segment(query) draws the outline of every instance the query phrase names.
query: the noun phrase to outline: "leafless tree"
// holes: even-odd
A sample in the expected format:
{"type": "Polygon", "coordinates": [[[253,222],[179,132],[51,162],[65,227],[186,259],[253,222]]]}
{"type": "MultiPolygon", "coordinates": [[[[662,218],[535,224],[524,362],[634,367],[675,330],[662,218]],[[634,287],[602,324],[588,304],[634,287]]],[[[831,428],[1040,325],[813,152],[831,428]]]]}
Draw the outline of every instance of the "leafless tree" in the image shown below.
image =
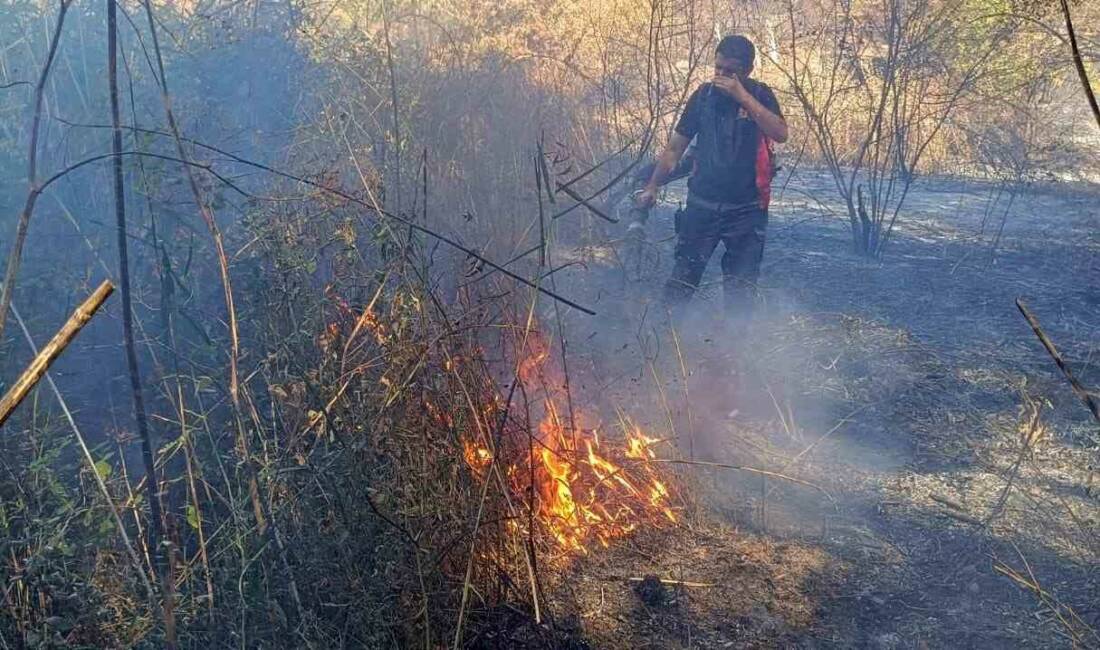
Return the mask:
{"type": "Polygon", "coordinates": [[[933,4],[900,0],[858,4],[851,0],[833,0],[808,6],[788,0],[786,7],[786,32],[776,54],[763,51],[785,78],[826,167],[846,205],[855,253],[879,257],[889,240],[910,187],[916,177],[922,159],[965,96],[973,89],[995,44],[1008,33],[1002,26],[986,31],[986,39],[962,53],[958,44],[967,17],[964,4],[955,0],[933,4]]]}

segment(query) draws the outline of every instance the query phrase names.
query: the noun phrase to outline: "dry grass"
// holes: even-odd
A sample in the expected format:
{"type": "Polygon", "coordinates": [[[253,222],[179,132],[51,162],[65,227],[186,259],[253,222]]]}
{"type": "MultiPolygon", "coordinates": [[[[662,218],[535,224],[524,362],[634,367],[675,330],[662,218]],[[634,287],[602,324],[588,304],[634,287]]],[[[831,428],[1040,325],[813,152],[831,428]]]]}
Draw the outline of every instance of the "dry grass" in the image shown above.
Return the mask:
{"type": "Polygon", "coordinates": [[[824,586],[835,578],[824,551],[790,543],[777,543],[712,521],[706,514],[671,532],[642,534],[601,554],[583,559],[555,579],[560,583],[552,600],[560,613],[569,617],[582,637],[595,647],[670,648],[707,647],[761,648],[787,644],[811,631],[817,620],[817,600],[824,586]],[[644,594],[639,580],[651,575],[667,583],[658,595],[644,594]]]}

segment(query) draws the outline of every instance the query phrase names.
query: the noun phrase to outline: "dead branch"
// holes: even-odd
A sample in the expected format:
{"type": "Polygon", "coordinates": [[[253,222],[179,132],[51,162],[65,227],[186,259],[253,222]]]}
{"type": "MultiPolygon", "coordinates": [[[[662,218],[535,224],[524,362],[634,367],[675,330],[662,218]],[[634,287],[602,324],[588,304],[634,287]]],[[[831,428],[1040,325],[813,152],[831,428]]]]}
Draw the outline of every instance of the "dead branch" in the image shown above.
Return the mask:
{"type": "Polygon", "coordinates": [[[963,513],[950,510],[939,510],[938,513],[950,518],[955,519],[964,523],[970,524],[981,527],[985,524],[980,520],[969,515],[963,513]]]}
{"type": "Polygon", "coordinates": [[[2,426],[27,395],[37,384],[45,374],[47,370],[94,315],[114,290],[113,284],[106,279],[74,312],[58,332],[40,352],[7,392],[0,400],[0,428],[2,426]]]}
{"type": "Polygon", "coordinates": [[[1036,318],[1019,298],[1015,302],[1017,307],[1029,324],[1040,341],[1071,385],[1074,392],[1084,403],[1098,423],[1100,423],[1100,407],[1090,393],[1076,378],[1053,343],[1045,333],[1036,318]]]}
{"type": "Polygon", "coordinates": [[[952,509],[961,512],[966,510],[965,506],[957,501],[948,497],[936,494],[930,494],[929,496],[932,500],[947,506],[952,509]]]}

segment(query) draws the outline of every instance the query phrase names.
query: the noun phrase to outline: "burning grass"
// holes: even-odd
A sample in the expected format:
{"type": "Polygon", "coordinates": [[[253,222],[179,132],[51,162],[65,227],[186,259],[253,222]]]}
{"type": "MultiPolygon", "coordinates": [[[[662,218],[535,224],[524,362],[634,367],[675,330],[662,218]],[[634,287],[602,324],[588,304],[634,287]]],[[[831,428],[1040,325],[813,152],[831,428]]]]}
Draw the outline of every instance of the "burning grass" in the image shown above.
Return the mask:
{"type": "Polygon", "coordinates": [[[462,439],[465,461],[479,481],[488,480],[489,471],[500,471],[521,509],[531,514],[526,524],[515,518],[508,523],[513,532],[525,537],[535,534],[532,524],[567,554],[586,554],[595,543],[607,547],[613,539],[626,535],[644,524],[658,525],[677,521],[669,480],[651,461],[657,457],[654,448],[660,441],[647,435],[622,412],[618,425],[623,437],[606,434],[601,423],[589,424],[583,405],[574,404],[565,376],[552,360],[550,342],[538,331],[526,331],[515,344],[520,356],[516,374],[525,408],[524,418],[507,421],[497,439],[484,435],[462,439]]]}
{"type": "MultiPolygon", "coordinates": [[[[357,305],[331,288],[327,293],[326,319],[318,328],[319,363],[304,375],[323,392],[303,402],[326,405],[324,409],[298,404],[295,428],[304,432],[287,449],[306,467],[330,460],[342,466],[359,459],[366,486],[356,488],[385,527],[383,537],[397,542],[392,567],[398,602],[421,613],[403,626],[403,644],[444,636],[458,645],[466,633],[474,637],[500,607],[522,611],[536,626],[548,621],[547,590],[580,558],[597,554],[636,533],[666,530],[680,523],[684,507],[667,466],[654,462],[674,449],[665,439],[644,430],[625,411],[616,410],[610,422],[600,420],[600,404],[571,391],[559,347],[529,319],[527,325],[499,324],[520,321],[489,314],[484,297],[468,294],[444,318],[439,305],[409,286],[378,291],[357,305]],[[331,446],[331,442],[360,450],[350,458],[331,446]]],[[[305,529],[316,515],[297,509],[296,518],[305,529]]],[[[309,392],[283,385],[280,395],[304,395],[309,392]]]]}

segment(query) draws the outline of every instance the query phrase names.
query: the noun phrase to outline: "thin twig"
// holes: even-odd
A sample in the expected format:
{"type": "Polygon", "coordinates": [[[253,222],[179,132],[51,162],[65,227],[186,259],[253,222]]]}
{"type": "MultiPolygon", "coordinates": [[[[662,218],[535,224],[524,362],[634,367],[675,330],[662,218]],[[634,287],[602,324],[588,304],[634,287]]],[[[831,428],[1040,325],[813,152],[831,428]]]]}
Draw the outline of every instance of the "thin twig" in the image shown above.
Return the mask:
{"type": "Polygon", "coordinates": [[[1021,586],[1033,592],[1040,602],[1051,611],[1065,630],[1072,638],[1076,647],[1084,641],[1091,641],[1087,647],[1093,647],[1093,643],[1100,643],[1100,634],[1080,617],[1073,608],[1063,603],[1052,594],[1042,587],[1034,573],[1029,563],[1015,542],[1010,542],[1028,574],[1026,577],[1002,561],[995,557],[994,570],[1008,577],[1021,586]]]}
{"type": "Polygon", "coordinates": [[[71,164],[42,181],[38,187],[39,195],[49,186],[58,180],[72,172],[89,164],[102,160],[123,156],[133,156],[151,158],[169,161],[200,169],[210,174],[245,198],[255,198],[237,186],[231,181],[215,172],[210,164],[202,163],[157,153],[142,151],[122,151],[115,153],[97,154],[71,164]]]}
{"type": "MultiPolygon", "coordinates": [[[[296,580],[287,557],[287,552],[278,523],[271,518],[267,501],[259,495],[259,475],[250,448],[244,420],[238,364],[240,352],[238,324],[228,260],[224,247],[223,239],[212,209],[204,197],[190,164],[181,164],[196,205],[215,245],[228,322],[230,340],[229,361],[229,393],[233,411],[237,449],[245,472],[255,516],[261,531],[266,529],[273,541],[297,618],[288,628],[293,629],[304,620],[304,610],[296,580]]],[[[151,1],[144,0],[143,4],[151,36],[160,83],[159,87],[162,103],[171,134],[175,142],[179,158],[186,162],[190,161],[173,109],[151,1]]]]}
{"type": "Polygon", "coordinates": [[[394,191],[396,210],[399,214],[402,209],[401,191],[402,179],[401,146],[401,139],[398,96],[396,75],[392,51],[393,47],[390,34],[391,24],[389,12],[389,2],[382,0],[383,33],[385,45],[385,51],[389,80],[392,117],[392,127],[391,136],[395,158],[395,170],[396,174],[394,191]]]}
{"type": "Polygon", "coordinates": [[[697,461],[677,459],[648,459],[647,462],[677,464],[708,467],[741,471],[785,480],[812,488],[820,492],[828,498],[834,504],[835,500],[830,493],[823,488],[813,483],[783,474],[751,467],[705,461],[697,461]]]}
{"type": "MultiPolygon", "coordinates": [[[[468,557],[454,639],[452,647],[457,650],[461,647],[464,620],[471,584],[477,534],[483,513],[489,483],[487,479],[483,484],[473,530],[471,534],[471,549],[468,557]]],[[[511,408],[516,390],[520,383],[519,371],[521,363],[517,362],[510,389],[495,430],[491,438],[494,442],[494,448],[491,455],[488,471],[492,472],[496,465],[499,447],[495,444],[499,440],[511,408]]],[[[536,598],[535,602],[536,612],[538,607],[536,598]]]]}
{"type": "Polygon", "coordinates": [[[30,221],[37,199],[41,192],[37,179],[37,158],[38,140],[43,106],[45,86],[59,45],[63,24],[72,0],[61,0],[57,21],[50,42],[48,53],[35,88],[35,101],[31,129],[28,159],[28,192],[23,209],[19,217],[2,284],[0,288],[0,345],[3,341],[3,334],[8,310],[12,300],[12,296],[30,221]]]}
{"type": "MultiPolygon", "coordinates": [[[[619,223],[619,219],[607,215],[599,208],[594,205],[587,199],[583,197],[570,187],[557,181],[556,185],[559,191],[563,192],[591,211],[594,214],[611,223],[619,223]]],[[[560,213],[554,216],[555,219],[565,214],[560,213]]]]}
{"type": "MultiPolygon", "coordinates": [[[[595,311],[579,304],[543,286],[538,282],[524,277],[487,258],[477,251],[460,243],[453,238],[416,223],[404,217],[367,202],[346,192],[306,178],[289,173],[265,164],[246,159],[222,149],[188,138],[180,138],[185,142],[204,149],[218,153],[236,162],[300,184],[306,185],[366,208],[379,217],[395,221],[444,243],[485,265],[504,274],[514,280],[555,300],[592,316],[596,315],[595,311]]],[[[125,127],[137,132],[172,137],[171,133],[156,130],[133,127],[125,127]]],[[[105,128],[100,125],[80,125],[92,128],[105,128]]],[[[202,167],[209,171],[210,166],[202,167]]]]}
{"type": "MultiPolygon", "coordinates": [[[[665,585],[698,588],[707,588],[719,586],[717,583],[704,583],[687,581],[662,578],[657,578],[657,581],[665,585]]],[[[646,581],[648,578],[640,577],[629,577],[625,579],[630,582],[640,583],[646,581]]]]}
{"type": "MultiPolygon", "coordinates": [[[[538,291],[533,294],[527,309],[527,315],[512,377],[511,386],[495,430],[488,440],[492,446],[489,466],[486,471],[495,475],[500,486],[510,512],[514,517],[515,513],[508,497],[508,490],[500,474],[497,460],[500,455],[501,440],[517,388],[522,387],[521,369],[524,359],[523,351],[527,350],[530,337],[535,325],[535,310],[537,303],[538,291]]],[[[473,531],[471,535],[471,547],[463,587],[460,607],[453,645],[454,650],[458,650],[461,646],[463,622],[471,584],[474,554],[474,548],[487,494],[488,479],[483,484],[473,531]]],[[[542,622],[542,607],[540,603],[538,578],[534,561],[533,550],[529,545],[524,555],[532,597],[532,603],[537,624],[542,622]]]]}

